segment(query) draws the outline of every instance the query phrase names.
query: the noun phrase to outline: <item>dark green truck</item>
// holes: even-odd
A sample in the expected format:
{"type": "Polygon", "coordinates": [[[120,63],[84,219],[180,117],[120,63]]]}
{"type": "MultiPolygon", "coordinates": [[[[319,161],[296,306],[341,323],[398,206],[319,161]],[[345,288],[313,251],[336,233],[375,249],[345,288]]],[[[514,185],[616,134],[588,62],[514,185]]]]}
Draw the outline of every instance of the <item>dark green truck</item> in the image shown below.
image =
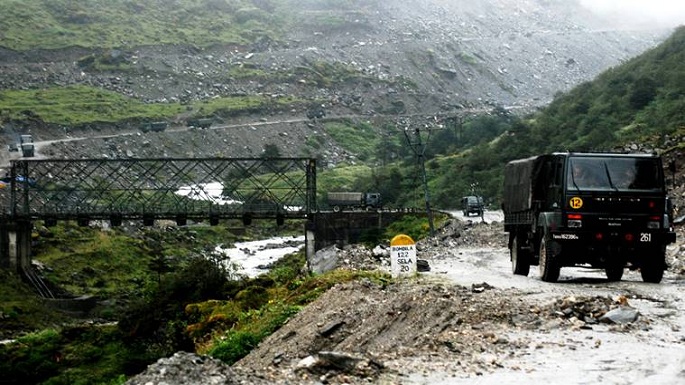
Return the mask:
{"type": "Polygon", "coordinates": [[[504,230],[510,234],[508,243],[513,274],[528,275],[531,265],[538,265],[541,280],[552,282],[558,281],[561,267],[576,266],[604,269],[609,281],[620,281],[626,268],[640,270],[643,281],[657,283],[661,281],[666,268],[665,253],[667,244],[675,242],[675,234],[671,228],[672,212],[666,192],[662,162],[659,156],[651,154],[577,153],[552,153],[509,162],[505,168],[503,192],[504,230]]]}

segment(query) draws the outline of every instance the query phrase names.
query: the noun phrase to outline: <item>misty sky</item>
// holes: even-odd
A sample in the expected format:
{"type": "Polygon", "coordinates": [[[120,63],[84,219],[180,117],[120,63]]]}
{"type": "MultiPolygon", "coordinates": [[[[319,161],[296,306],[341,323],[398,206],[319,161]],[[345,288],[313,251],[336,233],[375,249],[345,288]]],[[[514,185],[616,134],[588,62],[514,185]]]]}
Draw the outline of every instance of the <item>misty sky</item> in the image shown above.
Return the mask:
{"type": "Polygon", "coordinates": [[[606,16],[615,16],[629,23],[648,24],[653,26],[672,27],[680,25],[685,25],[685,1],[681,0],[580,0],[584,6],[606,16]]]}

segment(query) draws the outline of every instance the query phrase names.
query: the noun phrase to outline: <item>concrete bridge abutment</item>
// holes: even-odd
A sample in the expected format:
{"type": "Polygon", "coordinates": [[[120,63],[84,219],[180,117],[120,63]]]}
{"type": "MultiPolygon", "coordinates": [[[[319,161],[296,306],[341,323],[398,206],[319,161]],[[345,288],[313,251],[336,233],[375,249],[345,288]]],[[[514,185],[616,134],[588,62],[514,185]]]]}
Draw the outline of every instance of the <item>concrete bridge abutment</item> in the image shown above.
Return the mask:
{"type": "Polygon", "coordinates": [[[32,226],[31,222],[25,221],[7,222],[0,224],[0,266],[15,272],[20,273],[31,266],[31,240],[32,226]]]}

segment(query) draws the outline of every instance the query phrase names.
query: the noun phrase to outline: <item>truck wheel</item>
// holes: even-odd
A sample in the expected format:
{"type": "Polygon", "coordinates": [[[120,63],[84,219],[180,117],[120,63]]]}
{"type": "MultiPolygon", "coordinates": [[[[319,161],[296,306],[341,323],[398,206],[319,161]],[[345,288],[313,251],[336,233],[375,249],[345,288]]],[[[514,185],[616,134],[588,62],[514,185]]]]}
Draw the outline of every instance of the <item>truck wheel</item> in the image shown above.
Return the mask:
{"type": "Polygon", "coordinates": [[[607,277],[608,281],[616,282],[621,280],[625,269],[625,265],[620,261],[615,261],[617,262],[611,261],[613,262],[609,262],[605,268],[605,273],[607,277]]]}
{"type": "Polygon", "coordinates": [[[654,253],[654,258],[650,258],[647,263],[643,263],[640,269],[641,275],[644,282],[653,283],[660,283],[663,277],[663,274],[666,266],[665,263],[665,248],[662,248],[654,253]]]}
{"type": "Polygon", "coordinates": [[[333,209],[333,211],[337,213],[341,211],[341,208],[338,206],[334,206],[333,209]]]}
{"type": "Polygon", "coordinates": [[[512,265],[512,270],[513,274],[526,276],[529,274],[530,266],[530,257],[528,251],[522,249],[519,243],[519,236],[514,236],[511,247],[510,252],[511,259],[512,265]]]}
{"type": "Polygon", "coordinates": [[[550,250],[549,246],[551,242],[548,235],[544,233],[540,240],[539,255],[540,262],[539,263],[539,269],[540,277],[543,281],[550,282],[555,282],[558,280],[560,273],[560,267],[554,257],[552,250],[550,250]]]}

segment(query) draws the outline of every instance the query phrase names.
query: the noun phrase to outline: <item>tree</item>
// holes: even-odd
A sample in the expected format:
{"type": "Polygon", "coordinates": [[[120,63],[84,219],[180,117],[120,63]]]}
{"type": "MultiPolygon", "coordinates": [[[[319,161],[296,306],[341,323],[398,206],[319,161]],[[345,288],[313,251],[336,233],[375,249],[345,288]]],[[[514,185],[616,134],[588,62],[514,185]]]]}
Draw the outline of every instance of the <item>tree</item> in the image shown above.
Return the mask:
{"type": "Polygon", "coordinates": [[[260,157],[263,158],[276,158],[281,157],[281,155],[279,147],[275,144],[269,143],[270,144],[265,144],[262,153],[260,157]]]}

